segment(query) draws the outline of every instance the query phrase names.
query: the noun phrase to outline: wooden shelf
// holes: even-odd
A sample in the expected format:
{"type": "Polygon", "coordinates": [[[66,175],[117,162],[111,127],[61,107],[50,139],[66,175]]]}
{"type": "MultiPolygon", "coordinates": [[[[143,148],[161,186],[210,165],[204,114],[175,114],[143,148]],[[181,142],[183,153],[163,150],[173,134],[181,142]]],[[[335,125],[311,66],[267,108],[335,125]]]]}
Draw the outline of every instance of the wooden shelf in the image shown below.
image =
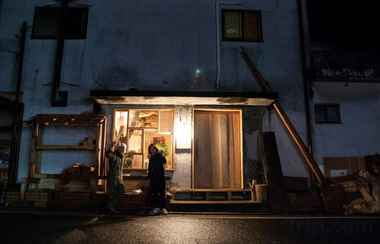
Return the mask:
{"type": "MultiPolygon", "coordinates": [[[[41,173],[42,155],[48,151],[53,152],[69,153],[73,151],[94,154],[96,158],[97,177],[104,177],[107,175],[105,161],[106,122],[106,117],[102,115],[86,114],[41,114],[35,116],[31,124],[32,128],[32,144],[31,153],[29,161],[29,178],[33,180],[37,176],[41,173]],[[79,144],[44,144],[42,139],[46,127],[62,127],[66,128],[75,127],[91,128],[91,131],[88,131],[89,137],[83,139],[79,144]],[[90,138],[94,138],[96,140],[87,140],[90,138]]],[[[55,139],[58,143],[59,138],[55,139]]],[[[60,133],[57,133],[58,138],[60,133]]]]}
{"type": "Polygon", "coordinates": [[[90,151],[94,151],[97,149],[94,147],[83,146],[77,145],[40,145],[36,147],[36,150],[40,151],[45,150],[68,150],[66,151],[73,150],[77,150],[90,151]]]}
{"type": "Polygon", "coordinates": [[[35,117],[35,121],[39,124],[43,126],[56,126],[77,127],[92,127],[97,126],[105,121],[105,120],[104,116],[98,115],[70,115],[60,114],[52,115],[40,114],[35,117]]]}

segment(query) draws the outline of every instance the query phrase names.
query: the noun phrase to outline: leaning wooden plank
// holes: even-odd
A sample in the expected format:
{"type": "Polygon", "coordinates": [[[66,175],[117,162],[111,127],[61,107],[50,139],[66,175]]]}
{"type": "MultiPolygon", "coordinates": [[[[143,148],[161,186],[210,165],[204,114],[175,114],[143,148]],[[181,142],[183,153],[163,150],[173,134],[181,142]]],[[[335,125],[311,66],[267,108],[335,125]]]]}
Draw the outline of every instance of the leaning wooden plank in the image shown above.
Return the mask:
{"type": "Polygon", "coordinates": [[[325,178],[318,165],[309,151],[293,125],[285,112],[280,104],[276,101],[272,104],[273,108],[293,142],[295,143],[296,147],[306,163],[306,165],[311,172],[312,172],[319,184],[321,186],[325,185],[325,178]]]}

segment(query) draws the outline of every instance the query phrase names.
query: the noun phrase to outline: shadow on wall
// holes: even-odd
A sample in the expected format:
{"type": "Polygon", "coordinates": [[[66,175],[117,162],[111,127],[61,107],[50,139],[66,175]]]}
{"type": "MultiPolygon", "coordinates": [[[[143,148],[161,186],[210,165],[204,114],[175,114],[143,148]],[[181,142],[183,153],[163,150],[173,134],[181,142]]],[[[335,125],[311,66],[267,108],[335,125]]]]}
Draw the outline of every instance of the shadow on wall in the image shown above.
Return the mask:
{"type": "Polygon", "coordinates": [[[115,89],[117,90],[134,88],[141,89],[148,87],[154,87],[160,89],[178,89],[182,90],[187,88],[192,89],[210,89],[214,88],[214,81],[208,79],[208,73],[204,72],[199,73],[199,74],[188,69],[183,69],[177,72],[169,74],[167,79],[163,78],[162,80],[157,81],[159,78],[148,80],[140,74],[136,66],[132,67],[127,65],[123,66],[119,64],[119,65],[110,66],[102,69],[98,72],[94,70],[94,84],[100,89],[115,89]]]}
{"type": "Polygon", "coordinates": [[[119,65],[111,66],[105,68],[98,72],[94,75],[94,79],[96,86],[102,89],[119,89],[123,88],[124,89],[133,87],[137,85],[140,80],[139,74],[136,67],[131,67],[127,65],[123,66],[119,65]]]}

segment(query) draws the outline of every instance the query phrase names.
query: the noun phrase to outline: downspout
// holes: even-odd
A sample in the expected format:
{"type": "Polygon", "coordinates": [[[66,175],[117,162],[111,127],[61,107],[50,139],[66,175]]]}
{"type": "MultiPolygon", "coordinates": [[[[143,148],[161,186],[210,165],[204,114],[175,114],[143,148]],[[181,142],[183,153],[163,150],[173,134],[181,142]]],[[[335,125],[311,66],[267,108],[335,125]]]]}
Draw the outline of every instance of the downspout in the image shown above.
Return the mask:
{"type": "Polygon", "coordinates": [[[307,9],[307,4],[305,0],[297,0],[298,7],[299,27],[299,31],[301,51],[302,68],[302,72],[304,87],[304,99],[306,122],[307,138],[307,142],[309,149],[310,153],[313,154],[313,130],[314,130],[313,126],[311,113],[310,108],[311,102],[310,104],[310,99],[312,96],[312,92],[310,84],[309,75],[309,71],[311,66],[310,51],[310,46],[309,29],[307,9]]]}
{"type": "Polygon", "coordinates": [[[19,37],[19,50],[17,54],[18,65],[17,66],[17,74],[16,93],[16,97],[14,102],[13,121],[12,129],[11,158],[9,166],[8,177],[8,188],[16,184],[17,179],[18,165],[20,145],[21,140],[22,124],[22,119],[23,109],[22,100],[20,99],[21,95],[21,89],[23,76],[24,64],[25,48],[27,28],[28,28],[27,23],[23,22],[20,32],[21,34],[19,37]]]}
{"type": "Polygon", "coordinates": [[[221,70],[220,53],[220,27],[221,29],[220,22],[220,5],[219,0],[215,0],[215,6],[216,24],[216,64],[217,68],[216,75],[216,85],[215,83],[216,89],[219,89],[220,87],[220,74],[221,70]]]}
{"type": "Polygon", "coordinates": [[[20,50],[18,54],[19,63],[18,64],[17,76],[16,93],[16,103],[20,103],[21,88],[22,84],[23,73],[24,59],[25,47],[27,27],[27,23],[25,22],[24,21],[21,28],[20,45],[20,50]]]}
{"type": "Polygon", "coordinates": [[[3,1],[4,0],[0,0],[0,27],[1,25],[1,19],[2,13],[3,7],[2,9],[3,1]]]}
{"type": "Polygon", "coordinates": [[[239,6],[240,6],[244,3],[236,2],[220,2],[220,0],[215,0],[215,6],[216,26],[216,64],[217,68],[216,75],[216,80],[215,85],[216,89],[220,89],[221,69],[221,41],[220,34],[222,30],[220,23],[221,23],[220,18],[221,14],[221,10],[220,6],[222,5],[239,6]]]}
{"type": "Polygon", "coordinates": [[[68,1],[66,0],[62,0],[62,5],[59,12],[58,22],[57,39],[57,44],[56,48],[55,61],[53,75],[52,87],[51,96],[51,105],[54,106],[64,106],[64,104],[61,104],[58,99],[60,94],[59,93],[61,75],[63,58],[64,46],[64,40],[65,36],[64,31],[64,19],[66,14],[66,10],[68,6],[68,1]]]}
{"type": "Polygon", "coordinates": [[[3,0],[0,0],[0,25],[1,27],[1,22],[2,10],[3,0]]]}

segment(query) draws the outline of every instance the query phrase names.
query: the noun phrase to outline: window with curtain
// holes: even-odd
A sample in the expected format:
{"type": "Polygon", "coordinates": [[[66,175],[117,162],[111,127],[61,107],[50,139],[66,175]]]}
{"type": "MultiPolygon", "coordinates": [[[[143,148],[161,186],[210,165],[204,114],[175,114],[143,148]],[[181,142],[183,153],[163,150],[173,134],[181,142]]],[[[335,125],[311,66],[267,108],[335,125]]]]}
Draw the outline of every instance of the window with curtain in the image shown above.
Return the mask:
{"type": "Polygon", "coordinates": [[[249,10],[223,10],[222,14],[223,26],[222,24],[223,30],[223,41],[237,41],[258,42],[263,42],[262,26],[261,19],[261,15],[260,11],[249,10]]]}
{"type": "Polygon", "coordinates": [[[241,188],[242,173],[241,138],[241,111],[208,111],[196,110],[194,114],[194,187],[201,189],[224,189],[229,188],[236,189],[241,188]]]}

